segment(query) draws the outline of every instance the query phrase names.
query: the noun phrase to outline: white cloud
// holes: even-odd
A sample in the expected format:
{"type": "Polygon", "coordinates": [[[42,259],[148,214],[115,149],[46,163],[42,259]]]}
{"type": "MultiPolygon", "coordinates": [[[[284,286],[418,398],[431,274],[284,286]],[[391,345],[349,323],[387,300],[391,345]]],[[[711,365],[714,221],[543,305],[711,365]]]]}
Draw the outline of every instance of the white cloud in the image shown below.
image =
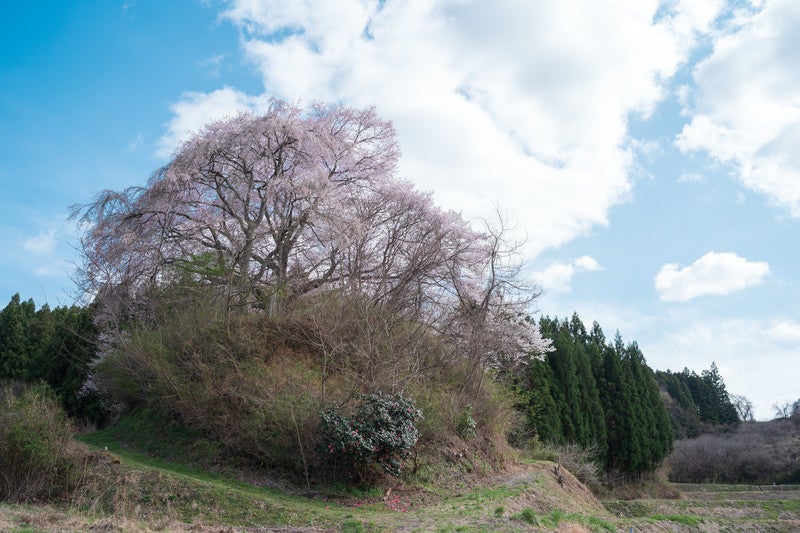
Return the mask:
{"type": "Polygon", "coordinates": [[[694,69],[695,88],[687,94],[685,112],[692,118],[676,139],[677,147],[686,152],[703,150],[719,161],[732,165],[739,180],[749,188],[763,193],[775,203],[784,206],[794,217],[800,217],[800,152],[796,149],[800,141],[800,40],[800,3],[795,0],[770,0],[763,3],[763,9],[754,13],[739,12],[731,30],[716,41],[712,54],[694,69]]]}
{"type": "Polygon", "coordinates": [[[709,252],[689,266],[682,268],[676,264],[665,264],[655,277],[655,285],[662,301],[687,301],[702,295],[724,295],[759,284],[769,272],[769,265],[765,262],[751,262],[733,253],[719,253],[709,252]]]}
{"type": "MultiPolygon", "coordinates": [[[[566,3],[504,0],[488,3],[456,1],[300,0],[289,3],[276,0],[235,0],[223,16],[243,29],[243,46],[250,61],[261,71],[266,94],[293,101],[337,101],[356,106],[376,105],[379,113],[395,122],[404,154],[399,171],[425,190],[433,190],[439,202],[472,218],[489,215],[487,206],[501,205],[518,227],[530,229],[529,254],[563,243],[606,221],[609,207],[630,197],[635,142],[627,136],[627,120],[632,113],[647,116],[664,96],[666,84],[697,42],[698,33],[708,31],[720,8],[720,1],[678,1],[665,6],[657,0],[566,3]]],[[[189,93],[173,108],[175,116],[158,148],[166,156],[188,132],[206,120],[254,104],[255,98],[228,88],[209,94],[189,93]]]]}
{"type": "Polygon", "coordinates": [[[157,155],[164,157],[169,157],[189,135],[200,130],[208,122],[232,116],[244,111],[257,111],[263,109],[268,103],[266,98],[252,97],[228,86],[210,93],[192,92],[184,93],[180,101],[170,107],[175,115],[167,125],[167,131],[158,141],[157,155]]]}
{"type": "Polygon", "coordinates": [[[768,329],[769,336],[777,341],[792,343],[795,343],[800,349],[800,323],[794,321],[784,320],[776,323],[768,329]]]}
{"type": "Polygon", "coordinates": [[[579,269],[589,271],[601,270],[602,268],[596,260],[589,256],[585,255],[575,259],[574,263],[579,269]]]}
{"type": "Polygon", "coordinates": [[[575,274],[582,271],[591,271],[600,270],[601,266],[594,258],[585,255],[578,258],[569,263],[555,263],[550,265],[541,271],[533,273],[533,278],[537,285],[541,287],[546,291],[559,292],[569,292],[571,289],[571,281],[575,274]]]}
{"type": "Polygon", "coordinates": [[[55,234],[55,230],[50,230],[46,232],[39,232],[36,236],[26,239],[23,243],[23,249],[33,254],[40,255],[46,255],[54,252],[57,242],[55,234]]]}

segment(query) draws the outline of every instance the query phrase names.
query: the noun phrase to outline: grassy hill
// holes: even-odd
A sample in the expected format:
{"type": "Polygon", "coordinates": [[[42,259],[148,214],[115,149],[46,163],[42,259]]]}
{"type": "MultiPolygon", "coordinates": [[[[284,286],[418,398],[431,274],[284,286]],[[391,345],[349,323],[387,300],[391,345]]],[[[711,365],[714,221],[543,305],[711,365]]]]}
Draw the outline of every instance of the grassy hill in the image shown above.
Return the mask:
{"type": "Polygon", "coordinates": [[[554,528],[568,524],[595,530],[615,530],[611,517],[593,495],[565,470],[559,484],[553,463],[539,462],[518,465],[501,474],[489,476],[472,475],[453,480],[451,486],[437,486],[423,483],[405,484],[359,491],[332,488],[329,493],[306,496],[265,486],[262,480],[245,481],[233,477],[232,473],[214,473],[184,464],[169,462],[127,449],[110,439],[107,431],[81,437],[93,448],[94,463],[105,473],[91,488],[76,494],[64,506],[0,505],[0,530],[65,530],[206,531],[229,527],[237,531],[514,531],[533,527],[554,528]]]}

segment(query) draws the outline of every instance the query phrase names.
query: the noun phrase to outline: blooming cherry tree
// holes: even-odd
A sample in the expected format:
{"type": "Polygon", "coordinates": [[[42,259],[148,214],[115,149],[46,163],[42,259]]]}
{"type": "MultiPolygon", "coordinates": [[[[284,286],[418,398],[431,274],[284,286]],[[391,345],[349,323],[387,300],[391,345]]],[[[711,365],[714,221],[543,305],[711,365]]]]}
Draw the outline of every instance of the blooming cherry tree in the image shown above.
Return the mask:
{"type": "Polygon", "coordinates": [[[527,306],[537,294],[518,285],[514,248],[504,248],[504,229],[476,231],[456,213],[443,211],[429,197],[395,175],[399,154],[395,129],[372,110],[319,104],[306,109],[275,100],[264,115],[242,114],[212,123],[186,141],[167,165],[157,170],[144,186],[100,193],[92,203],[74,209],[74,217],[83,224],[84,263],[81,272],[87,289],[115,321],[147,314],[147,293],[189,278],[209,292],[224,296],[230,308],[279,314],[292,302],[323,291],[338,291],[358,296],[378,308],[417,322],[451,337],[459,352],[483,368],[547,349],[535,326],[524,319],[527,306]]]}

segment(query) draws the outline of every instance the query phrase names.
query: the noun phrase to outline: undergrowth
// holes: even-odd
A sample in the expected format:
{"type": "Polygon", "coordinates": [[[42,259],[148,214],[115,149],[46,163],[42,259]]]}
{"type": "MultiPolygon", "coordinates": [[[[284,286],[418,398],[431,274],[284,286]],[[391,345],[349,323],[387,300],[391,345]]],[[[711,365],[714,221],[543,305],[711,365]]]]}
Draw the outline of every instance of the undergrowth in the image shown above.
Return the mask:
{"type": "Polygon", "coordinates": [[[15,391],[8,385],[0,389],[0,499],[12,501],[26,501],[64,499],[81,484],[83,453],[72,440],[74,429],[52,391],[45,383],[15,391]]]}

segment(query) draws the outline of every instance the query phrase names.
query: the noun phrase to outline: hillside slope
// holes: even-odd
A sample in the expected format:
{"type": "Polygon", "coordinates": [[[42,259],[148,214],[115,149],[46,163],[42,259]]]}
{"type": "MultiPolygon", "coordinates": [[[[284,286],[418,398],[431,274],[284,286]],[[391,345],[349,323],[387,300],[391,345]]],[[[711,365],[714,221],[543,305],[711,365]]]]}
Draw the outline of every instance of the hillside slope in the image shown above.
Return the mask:
{"type": "Polygon", "coordinates": [[[63,505],[9,504],[0,502],[0,531],[200,531],[253,532],[480,531],[554,531],[578,533],[590,531],[678,532],[709,531],[763,531],[788,532],[800,530],[800,490],[771,491],[762,487],[680,485],[684,497],[674,500],[599,501],[567,471],[562,469],[560,483],[554,463],[543,461],[518,465],[501,474],[466,477],[446,487],[397,485],[389,490],[375,490],[355,496],[305,497],[257,486],[175,463],[169,463],[112,445],[91,451],[96,469],[103,473],[101,491],[79,493],[63,505]]]}
{"type": "Polygon", "coordinates": [[[579,531],[599,525],[605,530],[614,529],[606,520],[611,517],[593,495],[568,472],[562,470],[560,484],[553,463],[539,462],[517,466],[505,473],[491,476],[471,476],[449,487],[399,485],[387,490],[374,490],[355,496],[303,497],[269,488],[260,487],[175,463],[169,463],[115,446],[93,452],[96,467],[104,471],[105,486],[91,494],[77,494],[67,507],[0,504],[0,530],[83,531],[87,530],[126,531],[283,531],[513,531],[537,529],[553,529],[571,524],[579,531]]]}

